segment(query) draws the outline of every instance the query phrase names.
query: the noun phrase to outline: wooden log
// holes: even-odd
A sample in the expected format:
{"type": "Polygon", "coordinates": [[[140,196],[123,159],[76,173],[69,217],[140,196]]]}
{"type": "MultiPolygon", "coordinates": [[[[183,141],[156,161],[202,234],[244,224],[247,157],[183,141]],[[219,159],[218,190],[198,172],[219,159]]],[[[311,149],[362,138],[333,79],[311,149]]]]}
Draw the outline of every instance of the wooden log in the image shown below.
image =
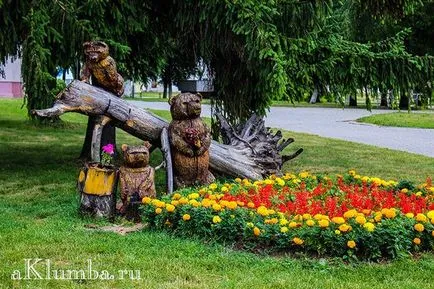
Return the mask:
{"type": "MultiPolygon", "coordinates": [[[[75,80],[69,84],[67,88],[58,95],[52,108],[32,111],[37,115],[43,117],[54,117],[70,111],[92,116],[104,115],[111,118],[111,124],[122,129],[132,135],[144,140],[149,140],[154,146],[161,147],[160,139],[163,128],[167,128],[168,124],[165,120],[147,111],[137,107],[120,98],[106,91],[83,82],[75,80]]],[[[278,153],[275,157],[278,165],[270,166],[270,161],[265,162],[261,159],[262,154],[252,154],[252,151],[265,151],[269,149],[269,144],[274,145],[275,141],[270,142],[263,139],[267,135],[262,135],[262,141],[258,142],[253,141],[253,138],[261,136],[264,126],[259,117],[253,116],[251,121],[246,123],[238,134],[243,141],[237,140],[229,145],[221,144],[213,141],[210,148],[210,169],[218,174],[251,179],[261,179],[271,173],[278,173],[281,168],[282,158],[278,153]],[[247,146],[248,142],[252,147],[247,146]]]]}

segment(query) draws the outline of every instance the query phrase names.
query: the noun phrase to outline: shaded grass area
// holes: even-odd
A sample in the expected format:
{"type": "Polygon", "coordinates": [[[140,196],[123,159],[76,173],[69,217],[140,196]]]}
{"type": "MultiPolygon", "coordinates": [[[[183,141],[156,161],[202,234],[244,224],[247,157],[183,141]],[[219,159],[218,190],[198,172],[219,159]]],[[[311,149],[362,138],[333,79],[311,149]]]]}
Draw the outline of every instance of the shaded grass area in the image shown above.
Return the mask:
{"type": "Polygon", "coordinates": [[[369,123],[383,126],[404,127],[419,128],[423,128],[434,129],[434,113],[417,113],[399,112],[394,113],[373,115],[361,118],[356,121],[365,123],[369,123]]]}
{"type": "MultiPolygon", "coordinates": [[[[68,122],[59,127],[44,127],[33,125],[25,119],[25,110],[19,110],[20,100],[1,100],[0,134],[0,210],[2,217],[0,224],[0,288],[391,288],[433,288],[432,275],[434,268],[434,254],[424,254],[415,259],[407,259],[385,264],[362,264],[344,265],[341,259],[320,259],[263,256],[238,251],[217,244],[207,244],[202,241],[177,238],[163,232],[146,231],[125,236],[88,230],[85,225],[92,223],[104,224],[104,222],[79,217],[77,213],[78,201],[75,185],[80,164],[77,160],[84,137],[86,118],[76,114],[68,114],[61,118],[68,122]],[[10,276],[15,269],[24,273],[24,258],[42,258],[51,260],[53,269],[86,269],[88,259],[92,260],[94,270],[106,270],[117,276],[118,270],[140,270],[140,280],[118,279],[109,281],[93,280],[30,280],[12,281],[10,276]]],[[[298,171],[307,169],[315,172],[336,174],[355,167],[363,174],[373,174],[386,178],[403,175],[412,180],[420,181],[422,172],[433,175],[434,159],[314,136],[286,132],[296,138],[296,143],[290,147],[302,146],[306,151],[297,159],[287,164],[286,168],[298,171]]],[[[139,143],[142,142],[118,130],[118,143],[139,143]]],[[[158,164],[162,158],[157,150],[152,157],[153,165],[158,164]]],[[[160,175],[156,182],[163,188],[164,177],[160,175]]],[[[167,112],[156,112],[162,116],[168,116],[167,112]]],[[[42,272],[45,266],[35,266],[42,272]]]]}

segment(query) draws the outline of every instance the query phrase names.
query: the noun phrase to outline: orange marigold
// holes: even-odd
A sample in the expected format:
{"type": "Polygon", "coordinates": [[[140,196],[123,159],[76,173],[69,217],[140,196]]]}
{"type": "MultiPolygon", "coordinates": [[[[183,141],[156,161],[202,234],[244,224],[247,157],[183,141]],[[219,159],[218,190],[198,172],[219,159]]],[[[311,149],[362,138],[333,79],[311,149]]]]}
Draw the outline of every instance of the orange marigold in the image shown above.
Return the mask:
{"type": "Polygon", "coordinates": [[[350,239],[347,243],[347,246],[352,249],[356,247],[356,245],[355,241],[351,240],[350,239]]]}

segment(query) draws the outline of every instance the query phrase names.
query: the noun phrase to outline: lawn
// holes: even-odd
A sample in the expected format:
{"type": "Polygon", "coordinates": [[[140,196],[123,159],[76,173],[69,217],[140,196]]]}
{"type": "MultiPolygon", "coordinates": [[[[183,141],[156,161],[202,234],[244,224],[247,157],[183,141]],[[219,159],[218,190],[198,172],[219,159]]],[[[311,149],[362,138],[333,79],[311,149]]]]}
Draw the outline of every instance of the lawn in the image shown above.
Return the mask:
{"type": "MultiPolygon", "coordinates": [[[[85,131],[86,117],[75,114],[68,114],[63,117],[65,124],[57,127],[42,127],[34,125],[27,121],[20,100],[0,100],[1,115],[0,120],[0,183],[0,210],[2,214],[0,225],[0,288],[392,288],[433,288],[434,255],[430,253],[389,263],[378,264],[364,263],[347,265],[341,259],[314,259],[303,256],[296,257],[256,255],[216,244],[209,244],[199,240],[188,240],[153,231],[145,231],[124,236],[93,231],[86,228],[87,224],[104,222],[80,218],[77,213],[78,198],[75,186],[80,164],[77,160],[85,131]],[[91,280],[31,280],[11,281],[11,275],[14,270],[24,271],[24,258],[36,258],[51,259],[53,269],[86,269],[88,259],[92,259],[92,268],[99,271],[106,270],[112,273],[127,269],[140,271],[140,280],[118,279],[109,281],[91,280]]],[[[287,148],[303,147],[306,151],[299,157],[285,166],[285,170],[301,171],[308,170],[314,173],[338,174],[354,168],[361,174],[397,179],[405,178],[417,182],[422,182],[426,176],[434,174],[434,159],[426,157],[305,134],[285,132],[287,136],[295,137],[296,143],[287,148]]],[[[119,131],[118,142],[139,143],[137,139],[119,131]]],[[[156,165],[162,160],[157,150],[152,156],[152,164],[156,165]]],[[[156,181],[160,191],[165,186],[161,171],[156,181]]],[[[164,117],[168,117],[168,112],[155,112],[164,117]]]]}
{"type": "Polygon", "coordinates": [[[434,129],[434,113],[417,113],[399,112],[394,113],[382,114],[373,115],[365,117],[358,119],[359,122],[369,123],[384,126],[404,127],[419,128],[423,128],[434,129]]]}

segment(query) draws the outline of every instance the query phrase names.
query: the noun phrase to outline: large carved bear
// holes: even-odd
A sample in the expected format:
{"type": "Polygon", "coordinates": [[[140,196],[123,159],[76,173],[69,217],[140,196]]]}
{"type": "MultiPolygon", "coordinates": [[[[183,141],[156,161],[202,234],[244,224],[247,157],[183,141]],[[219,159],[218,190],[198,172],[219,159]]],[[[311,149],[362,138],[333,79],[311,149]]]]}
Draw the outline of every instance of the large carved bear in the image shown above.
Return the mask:
{"type": "Polygon", "coordinates": [[[93,85],[100,87],[119,96],[123,95],[124,89],[124,81],[121,75],[117,71],[116,64],[113,58],[109,54],[109,48],[107,44],[101,41],[92,41],[83,43],[84,54],[86,58],[85,63],[81,72],[81,80],[89,83],[91,79],[93,85]]]}
{"type": "Polygon", "coordinates": [[[174,175],[174,182],[176,188],[195,185],[206,185],[212,183],[215,178],[209,171],[209,149],[211,142],[210,130],[200,117],[201,109],[201,102],[202,98],[200,94],[185,93],[181,93],[169,99],[170,108],[172,119],[168,131],[171,150],[174,175]]]}

